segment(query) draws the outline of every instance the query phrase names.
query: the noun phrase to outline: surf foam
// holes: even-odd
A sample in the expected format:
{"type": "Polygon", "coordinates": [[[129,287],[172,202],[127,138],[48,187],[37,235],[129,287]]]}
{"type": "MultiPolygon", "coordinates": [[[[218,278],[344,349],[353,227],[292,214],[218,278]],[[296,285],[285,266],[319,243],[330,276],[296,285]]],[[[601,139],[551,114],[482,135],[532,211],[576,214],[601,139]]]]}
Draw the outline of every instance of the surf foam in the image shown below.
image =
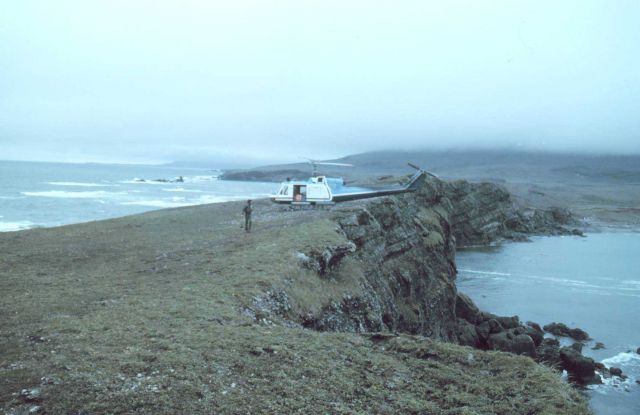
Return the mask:
{"type": "Polygon", "coordinates": [[[6,232],[17,231],[32,228],[35,224],[29,221],[24,221],[6,222],[0,221],[0,232],[6,232]]]}
{"type": "Polygon", "coordinates": [[[196,204],[194,203],[184,201],[182,202],[162,200],[142,200],[140,201],[122,202],[121,205],[145,206],[149,207],[164,208],[170,208],[188,206],[196,204]]]}
{"type": "Polygon", "coordinates": [[[75,182],[48,182],[46,183],[51,185],[58,186],[66,186],[87,187],[109,187],[114,185],[104,184],[95,183],[75,182]]]}
{"type": "Polygon", "coordinates": [[[162,191],[169,192],[175,192],[194,193],[203,193],[203,190],[187,189],[180,187],[178,188],[170,188],[162,189],[162,191]]]}
{"type": "Polygon", "coordinates": [[[625,365],[636,366],[640,366],[640,355],[634,352],[623,352],[616,355],[606,359],[602,360],[602,363],[608,368],[612,366],[625,365]]]}
{"type": "Polygon", "coordinates": [[[55,191],[26,192],[20,192],[26,196],[44,197],[59,198],[100,198],[126,194],[126,192],[116,192],[96,191],[74,192],[64,191],[60,191],[55,190],[55,191]]]}
{"type": "Polygon", "coordinates": [[[493,275],[506,276],[510,276],[513,274],[507,273],[496,272],[488,271],[481,271],[465,269],[459,269],[460,272],[465,272],[474,274],[493,275]]]}

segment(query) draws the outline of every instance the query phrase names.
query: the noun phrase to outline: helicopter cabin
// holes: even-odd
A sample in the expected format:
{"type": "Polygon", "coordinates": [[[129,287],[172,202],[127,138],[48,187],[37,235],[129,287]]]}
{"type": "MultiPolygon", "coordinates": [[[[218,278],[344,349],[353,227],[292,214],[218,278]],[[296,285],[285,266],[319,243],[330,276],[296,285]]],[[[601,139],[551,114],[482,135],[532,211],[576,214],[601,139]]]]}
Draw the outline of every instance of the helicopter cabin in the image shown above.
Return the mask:
{"type": "Polygon", "coordinates": [[[296,180],[283,182],[277,194],[272,197],[272,201],[279,203],[306,204],[331,203],[332,198],[331,191],[329,187],[325,176],[313,177],[305,181],[296,180]]]}

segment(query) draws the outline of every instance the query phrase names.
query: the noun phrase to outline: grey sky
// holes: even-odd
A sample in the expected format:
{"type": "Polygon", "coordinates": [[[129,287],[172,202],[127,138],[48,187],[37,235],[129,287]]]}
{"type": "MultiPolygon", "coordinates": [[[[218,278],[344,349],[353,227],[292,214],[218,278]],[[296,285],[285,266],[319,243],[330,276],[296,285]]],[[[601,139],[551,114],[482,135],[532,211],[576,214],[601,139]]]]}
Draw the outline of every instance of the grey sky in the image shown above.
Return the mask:
{"type": "Polygon", "coordinates": [[[238,156],[268,160],[294,160],[299,156],[331,157],[368,150],[418,147],[489,146],[640,153],[640,1],[444,1],[205,1],[112,0],[26,1],[0,2],[0,159],[148,162],[238,156]]]}

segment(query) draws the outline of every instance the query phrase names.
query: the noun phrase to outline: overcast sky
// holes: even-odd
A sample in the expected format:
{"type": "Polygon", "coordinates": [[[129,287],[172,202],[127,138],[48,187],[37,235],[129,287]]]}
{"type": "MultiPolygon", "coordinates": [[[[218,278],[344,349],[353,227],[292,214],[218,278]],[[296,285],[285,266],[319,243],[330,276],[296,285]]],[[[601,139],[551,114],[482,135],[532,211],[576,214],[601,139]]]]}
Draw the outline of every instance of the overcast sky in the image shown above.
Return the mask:
{"type": "Polygon", "coordinates": [[[640,1],[540,1],[434,1],[174,0],[34,1],[24,0],[0,2],[0,159],[144,162],[233,157],[294,161],[298,156],[329,158],[362,151],[395,148],[504,147],[533,149],[640,153],[640,1]]]}

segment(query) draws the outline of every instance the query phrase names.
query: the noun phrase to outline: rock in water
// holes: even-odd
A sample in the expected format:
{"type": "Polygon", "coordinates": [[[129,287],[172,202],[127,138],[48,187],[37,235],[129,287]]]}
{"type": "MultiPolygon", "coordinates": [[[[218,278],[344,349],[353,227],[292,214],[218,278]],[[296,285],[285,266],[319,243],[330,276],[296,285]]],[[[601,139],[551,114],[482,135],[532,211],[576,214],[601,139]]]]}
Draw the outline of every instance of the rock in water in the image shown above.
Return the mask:
{"type": "Polygon", "coordinates": [[[526,324],[527,326],[532,328],[537,331],[541,333],[543,333],[543,329],[541,328],[539,324],[531,321],[527,321],[526,324]]]}
{"type": "Polygon", "coordinates": [[[590,348],[593,350],[597,350],[604,349],[606,348],[604,344],[601,342],[596,342],[594,346],[594,347],[590,348]]]}
{"type": "Polygon", "coordinates": [[[573,329],[570,329],[569,333],[569,337],[573,338],[574,340],[583,341],[589,340],[590,338],[589,334],[585,331],[581,329],[577,328],[573,329]]]}
{"type": "Polygon", "coordinates": [[[582,353],[582,350],[584,345],[582,343],[576,342],[571,345],[571,349],[572,348],[577,351],[577,352],[582,353]]]}
{"type": "Polygon", "coordinates": [[[613,376],[623,377],[622,376],[622,371],[620,368],[614,367],[610,367],[609,369],[609,373],[613,376]]]}
{"type": "Polygon", "coordinates": [[[570,337],[578,341],[583,341],[589,339],[588,333],[581,329],[577,328],[571,329],[563,323],[557,323],[553,322],[544,326],[544,330],[555,335],[560,336],[570,337]]]}
{"type": "Polygon", "coordinates": [[[581,384],[601,383],[600,377],[595,374],[595,368],[596,368],[594,360],[581,354],[575,349],[571,347],[564,347],[560,349],[560,359],[563,367],[569,374],[571,379],[581,384]]]}

